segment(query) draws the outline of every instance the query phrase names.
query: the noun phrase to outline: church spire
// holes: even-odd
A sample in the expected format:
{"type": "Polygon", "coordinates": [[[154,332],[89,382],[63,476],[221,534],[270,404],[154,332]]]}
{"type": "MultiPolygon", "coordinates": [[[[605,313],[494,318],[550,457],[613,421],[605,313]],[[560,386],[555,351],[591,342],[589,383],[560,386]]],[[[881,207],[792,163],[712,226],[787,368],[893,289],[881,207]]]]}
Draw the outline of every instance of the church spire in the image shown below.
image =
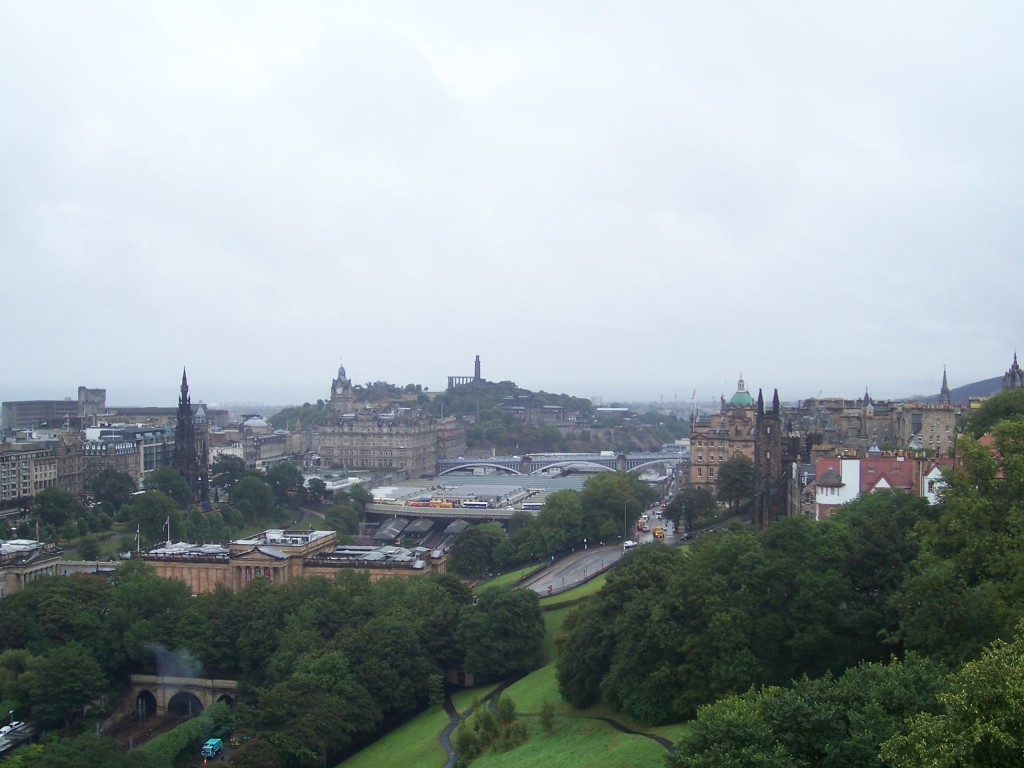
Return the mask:
{"type": "Polygon", "coordinates": [[[1016,389],[1024,387],[1024,370],[1021,369],[1018,363],[1017,353],[1015,351],[1012,366],[1006,373],[1003,378],[1002,390],[1016,389]]]}
{"type": "Polygon", "coordinates": [[[951,397],[948,385],[946,368],[944,365],[943,374],[939,400],[940,404],[948,405],[951,404],[951,397]]]}

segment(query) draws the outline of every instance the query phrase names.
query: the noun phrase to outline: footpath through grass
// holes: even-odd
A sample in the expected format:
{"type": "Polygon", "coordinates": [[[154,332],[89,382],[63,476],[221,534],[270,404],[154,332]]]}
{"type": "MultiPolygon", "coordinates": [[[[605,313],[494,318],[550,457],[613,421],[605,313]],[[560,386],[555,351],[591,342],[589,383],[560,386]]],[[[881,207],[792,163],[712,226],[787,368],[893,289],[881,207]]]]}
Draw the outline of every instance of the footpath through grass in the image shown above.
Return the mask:
{"type": "MultiPolygon", "coordinates": [[[[545,665],[510,685],[501,695],[513,701],[520,719],[527,725],[529,740],[512,751],[498,754],[489,751],[472,761],[473,768],[534,768],[538,766],[565,768],[663,768],[666,751],[661,745],[646,736],[623,733],[599,718],[609,718],[632,730],[655,734],[677,742],[689,728],[685,723],[649,728],[602,707],[578,710],[565,703],[559,695],[554,663],[554,639],[578,599],[597,591],[604,580],[602,576],[556,597],[543,599],[545,627],[545,665]],[[545,700],[553,705],[556,715],[555,729],[550,735],[540,727],[539,715],[545,700]]],[[[443,768],[445,756],[437,738],[448,722],[447,714],[440,708],[432,708],[379,740],[341,764],[338,768],[443,768]]],[[[462,714],[477,700],[481,700],[496,686],[490,685],[454,693],[452,699],[457,710],[462,714]]]]}

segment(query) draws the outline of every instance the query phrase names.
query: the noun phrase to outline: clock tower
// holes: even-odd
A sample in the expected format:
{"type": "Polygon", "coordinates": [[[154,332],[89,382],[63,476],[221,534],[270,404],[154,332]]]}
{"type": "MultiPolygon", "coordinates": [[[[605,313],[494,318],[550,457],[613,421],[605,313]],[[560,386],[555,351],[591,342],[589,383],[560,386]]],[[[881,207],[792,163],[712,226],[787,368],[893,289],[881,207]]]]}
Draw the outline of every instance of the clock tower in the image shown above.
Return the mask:
{"type": "Polygon", "coordinates": [[[351,380],[347,377],[345,369],[343,365],[339,365],[337,377],[333,379],[331,387],[330,400],[330,408],[337,416],[346,413],[350,413],[354,411],[354,400],[351,380]]]}

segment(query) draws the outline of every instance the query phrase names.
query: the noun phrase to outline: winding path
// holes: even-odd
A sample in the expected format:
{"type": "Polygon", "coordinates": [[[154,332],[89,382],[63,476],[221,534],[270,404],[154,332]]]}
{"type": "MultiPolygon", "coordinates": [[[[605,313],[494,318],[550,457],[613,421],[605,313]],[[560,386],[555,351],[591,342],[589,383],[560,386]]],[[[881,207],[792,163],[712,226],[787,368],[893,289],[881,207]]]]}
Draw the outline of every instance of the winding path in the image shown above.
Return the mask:
{"type": "MultiPolygon", "coordinates": [[[[446,753],[447,758],[445,768],[454,768],[457,758],[456,752],[451,742],[451,735],[457,726],[465,719],[471,716],[474,708],[469,708],[460,715],[452,701],[450,691],[446,687],[445,694],[444,708],[449,717],[449,722],[439,736],[439,743],[446,753]]],[[[622,733],[649,738],[656,742],[669,752],[675,751],[675,744],[666,737],[632,729],[622,723],[611,718],[595,716],[561,716],[566,719],[590,719],[604,722],[622,733]]],[[[510,685],[512,681],[506,681],[500,684],[481,701],[493,707],[500,698],[503,691],[510,685]]]]}

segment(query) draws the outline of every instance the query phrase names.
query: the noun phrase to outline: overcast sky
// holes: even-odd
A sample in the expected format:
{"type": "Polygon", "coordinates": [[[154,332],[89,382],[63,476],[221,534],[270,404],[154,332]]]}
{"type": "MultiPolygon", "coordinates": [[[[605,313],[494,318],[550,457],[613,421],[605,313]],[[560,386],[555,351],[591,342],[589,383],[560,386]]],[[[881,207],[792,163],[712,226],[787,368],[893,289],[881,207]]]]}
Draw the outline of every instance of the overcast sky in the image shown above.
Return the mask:
{"type": "Polygon", "coordinates": [[[614,401],[729,397],[741,372],[750,390],[778,388],[784,401],[816,395],[898,397],[937,392],[946,365],[951,387],[1003,374],[1021,342],[1024,151],[1024,4],[999,3],[436,2],[0,2],[0,303],[5,321],[0,401],[74,396],[79,385],[106,387],[108,404],[173,404],[184,365],[195,401],[290,403],[325,398],[340,361],[356,384],[376,379],[443,389],[448,375],[470,375],[478,353],[487,379],[614,401]]]}

